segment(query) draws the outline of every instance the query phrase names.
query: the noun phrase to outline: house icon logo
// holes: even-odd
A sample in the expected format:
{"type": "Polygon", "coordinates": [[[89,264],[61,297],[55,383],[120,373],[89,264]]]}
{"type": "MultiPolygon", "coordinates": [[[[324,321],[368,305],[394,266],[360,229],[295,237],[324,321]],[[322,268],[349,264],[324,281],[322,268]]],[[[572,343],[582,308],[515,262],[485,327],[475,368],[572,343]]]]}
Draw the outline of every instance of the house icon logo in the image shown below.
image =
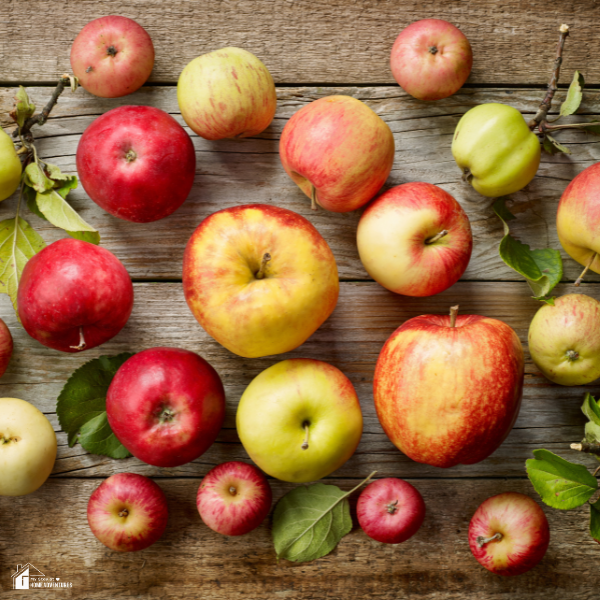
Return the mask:
{"type": "Polygon", "coordinates": [[[17,565],[17,571],[12,575],[13,583],[13,589],[30,589],[30,583],[33,578],[34,582],[38,577],[44,577],[44,574],[31,564],[27,563],[26,565],[17,565]]]}

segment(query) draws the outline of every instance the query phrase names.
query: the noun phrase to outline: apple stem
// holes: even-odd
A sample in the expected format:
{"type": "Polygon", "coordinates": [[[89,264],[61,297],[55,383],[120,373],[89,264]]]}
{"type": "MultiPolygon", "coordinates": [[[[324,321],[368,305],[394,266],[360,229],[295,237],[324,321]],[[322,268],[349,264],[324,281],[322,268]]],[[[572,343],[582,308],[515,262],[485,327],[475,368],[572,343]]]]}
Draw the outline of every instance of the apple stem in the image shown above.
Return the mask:
{"type": "Polygon", "coordinates": [[[107,48],[107,55],[109,55],[113,57],[118,53],[117,49],[113,46],[112,45],[107,48]]]}
{"type": "Polygon", "coordinates": [[[431,237],[426,239],[424,243],[428,245],[433,244],[444,237],[449,233],[448,230],[443,230],[431,237]]]}
{"type": "Polygon", "coordinates": [[[319,210],[318,209],[318,205],[316,195],[316,190],[315,186],[311,184],[311,209],[315,211],[319,210]]]}
{"type": "Polygon", "coordinates": [[[263,279],[266,275],[266,270],[268,262],[272,259],[270,253],[265,253],[262,258],[261,264],[259,270],[255,275],[256,279],[263,279]]]}
{"type": "Polygon", "coordinates": [[[583,441],[585,442],[579,443],[574,443],[570,445],[571,449],[578,451],[600,456],[600,443],[592,443],[583,441]]]}
{"type": "Polygon", "coordinates": [[[308,423],[304,423],[303,427],[304,427],[306,434],[305,433],[305,438],[301,446],[302,449],[305,450],[309,448],[309,442],[308,444],[309,438],[309,425],[308,423]]]}
{"type": "Polygon", "coordinates": [[[428,49],[428,51],[433,55],[434,55],[438,52],[438,48],[435,46],[433,46],[428,49]]]}
{"type": "Polygon", "coordinates": [[[127,517],[129,513],[127,509],[125,508],[123,508],[118,514],[119,517],[127,517]]]}
{"type": "Polygon", "coordinates": [[[470,183],[473,178],[473,175],[470,170],[471,169],[465,168],[463,172],[462,179],[465,183],[470,183]]]}
{"type": "Polygon", "coordinates": [[[128,163],[129,163],[133,162],[137,157],[137,153],[132,149],[131,149],[126,153],[125,158],[128,163]]]}
{"type": "Polygon", "coordinates": [[[500,541],[503,537],[501,533],[497,532],[492,536],[487,538],[483,536],[477,536],[476,541],[477,544],[479,548],[481,548],[486,544],[492,541],[496,540],[500,541]]]}
{"type": "Polygon", "coordinates": [[[579,353],[573,350],[568,350],[567,352],[566,350],[566,355],[569,362],[573,362],[579,358],[579,353]]]}
{"type": "Polygon", "coordinates": [[[389,514],[394,514],[396,511],[398,507],[398,499],[396,499],[396,500],[390,503],[386,506],[386,509],[389,514]]]}
{"type": "Polygon", "coordinates": [[[588,263],[585,267],[583,271],[576,281],[574,282],[575,287],[579,287],[584,277],[591,266],[597,255],[597,253],[594,253],[588,263]]]}
{"type": "Polygon", "coordinates": [[[234,496],[237,494],[237,490],[236,487],[232,486],[230,486],[229,490],[228,490],[231,495],[234,496]]]}
{"type": "Polygon", "coordinates": [[[84,336],[83,329],[80,325],[79,330],[79,344],[75,346],[70,346],[70,348],[80,351],[86,348],[86,342],[84,336]]]}
{"type": "Polygon", "coordinates": [[[456,325],[456,321],[459,309],[459,305],[455,305],[450,308],[450,327],[454,328],[456,325]]]}

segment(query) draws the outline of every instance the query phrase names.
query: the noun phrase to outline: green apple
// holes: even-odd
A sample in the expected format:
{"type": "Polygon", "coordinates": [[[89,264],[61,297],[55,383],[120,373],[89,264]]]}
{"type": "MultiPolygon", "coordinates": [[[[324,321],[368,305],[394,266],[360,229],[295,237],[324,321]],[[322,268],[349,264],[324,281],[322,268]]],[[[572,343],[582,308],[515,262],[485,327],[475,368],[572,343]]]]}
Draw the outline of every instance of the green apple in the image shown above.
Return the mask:
{"type": "Polygon", "coordinates": [[[22,164],[16,152],[12,139],[0,127],[0,201],[10,197],[17,189],[19,185],[22,172],[22,164]]]}
{"type": "Polygon", "coordinates": [[[533,178],[538,170],[541,154],[541,146],[537,137],[529,128],[522,114],[514,108],[500,103],[488,103],[471,108],[460,120],[455,131],[452,146],[452,153],[464,176],[480,194],[489,197],[499,197],[513,193],[525,187],[533,178]]]}
{"type": "Polygon", "coordinates": [[[363,422],[360,406],[354,387],[347,377],[335,367],[324,362],[310,359],[289,359],[275,364],[262,372],[252,381],[243,394],[238,407],[236,422],[239,437],[250,458],[267,474],[288,482],[303,483],[323,478],[343,465],[353,454],[361,438],[363,422]]]}
{"type": "Polygon", "coordinates": [[[546,378],[554,382],[566,386],[587,384],[600,377],[600,302],[589,296],[582,294],[570,294],[556,298],[554,306],[546,304],[538,310],[530,325],[529,332],[529,348],[533,361],[546,378]]]}

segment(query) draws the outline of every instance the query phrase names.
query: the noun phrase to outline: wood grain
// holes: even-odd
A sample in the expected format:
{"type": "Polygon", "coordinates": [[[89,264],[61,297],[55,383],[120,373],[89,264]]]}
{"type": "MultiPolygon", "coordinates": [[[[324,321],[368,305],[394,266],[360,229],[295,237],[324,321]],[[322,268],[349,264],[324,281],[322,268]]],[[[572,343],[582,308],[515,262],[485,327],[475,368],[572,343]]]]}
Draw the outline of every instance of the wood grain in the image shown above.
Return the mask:
{"type": "MultiPolygon", "coordinates": [[[[498,244],[503,235],[502,226],[491,208],[492,200],[483,198],[464,182],[450,152],[452,134],[461,115],[474,106],[486,102],[505,102],[528,114],[535,112],[542,96],[538,90],[465,90],[450,98],[434,103],[416,101],[396,87],[356,88],[313,87],[309,88],[280,88],[277,114],[272,124],[261,136],[252,139],[209,142],[193,134],[197,155],[197,174],[193,190],[184,205],[170,217],[151,224],[128,223],[108,215],[89,199],[81,187],[70,194],[73,204],[86,220],[102,233],[102,244],[122,260],[134,279],[180,279],[183,251],[188,238],[201,220],[216,210],[239,204],[257,202],[279,205],[298,212],[313,222],[332,247],[342,280],[368,280],[357,253],[355,235],[359,214],[336,214],[321,210],[315,214],[309,207],[309,201],[283,171],[278,155],[278,141],[282,128],[292,114],[312,100],[331,94],[349,94],[367,102],[390,126],[395,136],[396,152],[394,166],[386,187],[412,181],[424,181],[439,185],[455,196],[469,215],[474,235],[473,255],[463,280],[522,280],[498,257],[498,244]]],[[[544,156],[538,174],[529,186],[511,197],[512,210],[519,218],[510,224],[513,235],[533,248],[550,247],[560,249],[555,226],[556,207],[561,194],[574,176],[599,159],[599,137],[579,131],[557,133],[557,138],[573,151],[572,155],[544,156]]],[[[75,154],[79,137],[95,117],[114,107],[126,104],[143,104],[156,106],[176,116],[182,124],[174,87],[146,88],[124,99],[106,100],[93,97],[80,88],[74,95],[68,90],[62,95],[50,121],[42,128],[36,128],[41,155],[75,174],[75,154]]],[[[600,92],[586,92],[577,121],[600,112],[600,92]]],[[[27,216],[48,243],[62,237],[62,232],[33,216],[27,216]]],[[[6,126],[14,88],[2,88],[0,92],[0,113],[6,126]]],[[[565,279],[574,282],[582,268],[563,252],[565,279]]],[[[37,106],[43,105],[49,94],[48,88],[35,88],[29,91],[37,106]]],[[[15,201],[15,197],[0,204],[0,219],[14,215],[15,201]]],[[[557,94],[557,107],[564,98],[564,91],[557,94]]],[[[590,274],[587,280],[598,281],[600,276],[590,274]]]]}
{"type": "Polygon", "coordinates": [[[395,83],[388,66],[392,44],[401,30],[415,20],[434,17],[447,20],[460,27],[472,44],[475,61],[469,83],[507,83],[546,84],[550,73],[559,26],[566,22],[573,29],[565,53],[563,81],[568,82],[576,68],[583,69],[588,83],[600,83],[600,65],[591,58],[598,43],[594,24],[600,19],[600,6],[592,0],[533,0],[525,3],[515,0],[467,2],[463,0],[406,0],[399,2],[391,0],[217,0],[210,2],[199,0],[118,0],[62,0],[52,3],[41,0],[4,0],[0,5],[0,82],[52,82],[62,73],[70,70],[69,55],[72,41],[83,26],[92,19],[109,14],[118,14],[135,19],[150,33],[156,50],[156,61],[150,82],[175,83],[183,67],[196,56],[226,46],[240,46],[260,56],[279,83],[395,83]]]}

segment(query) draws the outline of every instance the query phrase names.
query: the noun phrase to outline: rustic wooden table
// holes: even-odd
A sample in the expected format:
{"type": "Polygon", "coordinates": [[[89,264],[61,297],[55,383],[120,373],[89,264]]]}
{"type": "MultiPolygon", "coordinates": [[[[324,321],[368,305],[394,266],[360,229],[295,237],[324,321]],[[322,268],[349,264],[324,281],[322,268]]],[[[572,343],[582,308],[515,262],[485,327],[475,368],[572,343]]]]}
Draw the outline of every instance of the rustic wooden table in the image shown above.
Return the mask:
{"type": "MultiPolygon", "coordinates": [[[[0,297],[0,316],[9,324],[15,340],[15,354],[0,384],[0,395],[26,398],[48,415],[57,432],[60,447],[53,476],[38,492],[22,498],[0,498],[0,589],[7,598],[21,593],[12,589],[11,574],[18,564],[32,563],[45,574],[72,583],[71,589],[26,591],[26,598],[336,598],[585,599],[598,597],[600,548],[588,535],[587,510],[564,513],[544,507],[551,526],[551,545],[541,564],[525,575],[506,579],[487,572],[472,558],[467,541],[468,522],[479,503],[491,495],[513,489],[537,498],[523,467],[532,450],[542,446],[589,465],[594,462],[569,450],[569,443],[581,439],[584,420],[580,408],[584,389],[555,386],[543,378],[527,356],[524,400],[516,426],[500,449],[482,463],[442,470],[411,462],[392,446],[382,431],[374,411],[371,385],[375,362],[384,340],[407,318],[461,304],[461,310],[501,318],[515,329],[525,344],[529,321],[538,307],[524,282],[499,259],[497,249],[503,231],[488,202],[463,183],[450,153],[451,134],[461,114],[480,102],[505,102],[528,114],[536,110],[549,75],[560,22],[571,25],[561,81],[568,82],[575,68],[583,70],[592,89],[586,92],[580,115],[600,115],[600,63],[596,59],[600,5],[592,0],[479,1],[385,0],[171,0],[87,1],[1,0],[0,19],[0,124],[6,127],[16,84],[27,85],[37,106],[43,105],[59,75],[69,70],[69,48],[76,34],[89,20],[111,13],[135,18],[153,36],[157,61],[149,84],[132,96],[114,100],[95,99],[84,91],[64,92],[47,125],[35,131],[42,154],[69,172],[75,173],[75,151],[81,133],[98,115],[123,104],[149,104],[164,109],[180,120],[175,85],[182,67],[196,55],[231,44],[255,52],[269,67],[278,85],[278,112],[272,125],[258,138],[209,142],[193,135],[198,165],[194,189],[183,207],[167,219],[151,224],[132,224],[106,215],[79,189],[70,196],[78,212],[102,233],[102,244],[123,260],[135,283],[135,307],[127,327],[109,343],[80,355],[62,355],[31,340],[17,324],[8,296],[0,297]],[[342,281],[339,303],[332,317],[302,347],[286,356],[313,357],[331,362],[348,375],[358,390],[365,418],[364,436],[354,457],[328,480],[348,490],[375,468],[380,476],[405,477],[421,490],[429,510],[424,525],[412,540],[396,547],[374,543],[357,526],[330,556],[304,565],[275,560],[268,521],[248,536],[226,539],[202,525],[194,505],[200,479],[214,464],[247,457],[236,435],[234,419],[238,399],[251,378],[283,356],[251,360],[234,356],[208,337],[194,319],[183,300],[180,265],[186,241],[202,218],[219,209],[248,202],[270,203],[291,209],[309,218],[332,246],[342,281]],[[458,199],[471,219],[475,241],[471,263],[462,281],[443,294],[422,300],[396,296],[368,279],[354,245],[358,214],[312,213],[307,200],[282,170],[278,155],[278,138],[287,119],[309,101],[335,93],[350,94],[366,102],[391,126],[396,142],[396,159],[387,186],[420,180],[440,185],[458,199]],[[199,460],[175,469],[155,469],[133,458],[119,461],[88,454],[79,447],[69,448],[55,416],[56,397],[72,371],[91,358],[163,345],[194,349],[214,365],[227,386],[227,421],[216,443],[199,460]],[[473,44],[474,67],[467,86],[451,98],[433,103],[415,101],[394,84],[388,65],[389,51],[397,33],[413,20],[440,17],[459,25],[473,44]],[[92,536],[85,519],[89,494],[106,476],[123,470],[150,475],[161,485],[169,500],[170,522],[163,539],[143,552],[124,555],[109,551],[92,536]]],[[[526,189],[514,195],[512,233],[534,247],[559,247],[554,223],[558,198],[573,176],[599,159],[600,138],[574,132],[557,136],[574,154],[543,157],[538,175],[526,189]]],[[[581,267],[565,255],[565,277],[558,293],[568,292],[581,267]]],[[[49,244],[62,233],[30,214],[27,218],[49,244]]],[[[600,277],[590,275],[581,290],[600,299],[600,277]]],[[[0,220],[14,215],[15,198],[0,204],[0,220]]],[[[293,486],[272,480],[276,500],[293,486]]],[[[585,389],[600,394],[598,384],[585,389]]]]}

